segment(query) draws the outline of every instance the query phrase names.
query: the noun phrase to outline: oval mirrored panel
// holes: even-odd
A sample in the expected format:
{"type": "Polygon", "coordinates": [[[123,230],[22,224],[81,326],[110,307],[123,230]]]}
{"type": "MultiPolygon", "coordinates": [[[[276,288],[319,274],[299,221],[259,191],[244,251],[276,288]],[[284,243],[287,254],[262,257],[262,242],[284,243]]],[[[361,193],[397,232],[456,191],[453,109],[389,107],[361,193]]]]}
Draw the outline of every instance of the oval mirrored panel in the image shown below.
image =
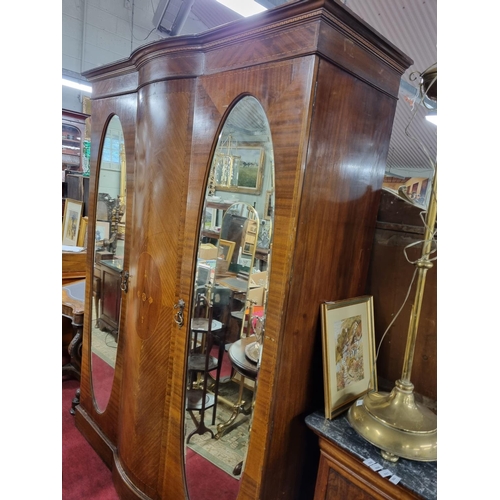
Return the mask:
{"type": "Polygon", "coordinates": [[[219,137],[211,165],[201,224],[190,323],[188,357],[186,362],[185,469],[190,500],[204,500],[212,498],[215,483],[236,499],[245,465],[251,429],[253,403],[256,397],[265,326],[269,274],[271,262],[274,195],[274,165],[271,135],[267,118],[261,104],[253,97],[247,96],[238,101],[228,115],[219,137]]]}
{"type": "Polygon", "coordinates": [[[91,367],[92,383],[94,398],[98,410],[102,412],[106,409],[111,392],[116,359],[121,305],[121,287],[125,241],[126,174],[123,130],[119,118],[114,115],[107,126],[99,166],[96,209],[92,312],[91,320],[91,346],[92,350],[91,367]]]}

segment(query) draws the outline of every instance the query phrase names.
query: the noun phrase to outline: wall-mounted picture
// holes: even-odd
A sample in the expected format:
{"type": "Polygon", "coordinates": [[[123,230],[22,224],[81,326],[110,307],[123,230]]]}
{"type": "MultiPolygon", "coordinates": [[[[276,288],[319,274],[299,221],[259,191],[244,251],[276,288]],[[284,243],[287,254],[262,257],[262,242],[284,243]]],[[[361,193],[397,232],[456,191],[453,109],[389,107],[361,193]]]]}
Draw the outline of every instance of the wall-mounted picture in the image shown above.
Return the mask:
{"type": "Polygon", "coordinates": [[[232,257],[235,246],[235,242],[226,240],[220,239],[218,243],[218,258],[222,258],[223,259],[227,262],[231,262],[232,257]]]}
{"type": "Polygon", "coordinates": [[[83,202],[67,198],[65,202],[64,209],[62,232],[62,245],[75,246],[77,245],[82,212],[83,206],[83,202]]]}
{"type": "Polygon", "coordinates": [[[95,238],[96,241],[101,241],[109,239],[110,233],[110,223],[107,221],[96,221],[95,238]]]}
{"type": "Polygon", "coordinates": [[[434,172],[425,171],[423,175],[419,177],[396,177],[385,174],[382,187],[385,190],[419,208],[426,210],[428,207],[432,190],[434,172]]]}
{"type": "Polygon", "coordinates": [[[373,390],[377,390],[373,309],[373,296],[362,296],[355,298],[321,304],[323,366],[324,380],[325,410],[325,418],[331,419],[343,412],[350,404],[363,395],[373,390]]]}
{"type": "Polygon", "coordinates": [[[237,147],[232,149],[230,154],[216,153],[214,156],[215,180],[216,189],[223,191],[260,194],[262,181],[264,158],[264,152],[263,148],[251,145],[240,144],[237,147]]]}

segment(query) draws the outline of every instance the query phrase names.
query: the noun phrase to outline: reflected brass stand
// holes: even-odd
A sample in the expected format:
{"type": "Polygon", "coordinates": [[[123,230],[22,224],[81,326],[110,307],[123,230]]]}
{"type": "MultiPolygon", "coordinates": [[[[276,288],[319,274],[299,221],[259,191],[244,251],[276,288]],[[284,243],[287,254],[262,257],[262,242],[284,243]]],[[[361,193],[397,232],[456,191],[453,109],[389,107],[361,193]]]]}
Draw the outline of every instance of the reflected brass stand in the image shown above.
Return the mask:
{"type": "Polygon", "coordinates": [[[244,377],[242,377],[239,382],[239,389],[238,398],[237,402],[232,405],[233,409],[232,413],[229,419],[226,422],[217,424],[217,432],[214,439],[220,439],[227,428],[231,426],[237,417],[241,413],[247,414],[250,412],[245,410],[244,406],[246,402],[242,400],[244,385],[244,377]]]}
{"type": "Polygon", "coordinates": [[[431,411],[415,401],[412,384],[410,379],[427,270],[434,266],[429,258],[432,248],[432,242],[437,212],[437,174],[435,174],[433,188],[426,217],[424,244],[421,257],[416,263],[418,276],[415,298],[411,313],[402,373],[401,378],[397,380],[391,393],[372,392],[357,401],[348,411],[348,419],[352,427],[366,440],[380,449],[384,459],[396,462],[400,457],[417,461],[437,461],[437,416],[431,411]]]}

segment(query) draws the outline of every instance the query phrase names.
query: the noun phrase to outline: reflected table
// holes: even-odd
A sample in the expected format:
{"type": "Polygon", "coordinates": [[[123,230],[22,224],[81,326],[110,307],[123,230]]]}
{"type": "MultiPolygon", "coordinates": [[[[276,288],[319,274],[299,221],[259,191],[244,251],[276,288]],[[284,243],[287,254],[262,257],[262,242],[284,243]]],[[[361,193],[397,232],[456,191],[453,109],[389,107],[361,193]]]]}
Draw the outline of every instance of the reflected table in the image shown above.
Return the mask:
{"type": "MultiPolygon", "coordinates": [[[[85,280],[81,280],[62,287],[62,316],[70,319],[73,331],[73,336],[68,348],[68,352],[70,357],[70,361],[62,367],[62,374],[71,376],[80,381],[81,359],[82,339],[84,316],[85,280]]],[[[78,389],[70,411],[73,415],[75,406],[79,403],[79,389],[78,389]]]]}
{"type": "Polygon", "coordinates": [[[245,352],[246,347],[255,342],[255,336],[250,336],[248,337],[242,338],[232,344],[229,349],[228,354],[231,364],[235,371],[241,375],[239,383],[238,401],[233,406],[233,411],[228,421],[224,423],[218,424],[217,429],[216,439],[220,438],[228,427],[230,427],[239,414],[243,409],[245,403],[242,399],[243,395],[245,377],[255,382],[258,372],[257,363],[250,361],[245,352]]]}

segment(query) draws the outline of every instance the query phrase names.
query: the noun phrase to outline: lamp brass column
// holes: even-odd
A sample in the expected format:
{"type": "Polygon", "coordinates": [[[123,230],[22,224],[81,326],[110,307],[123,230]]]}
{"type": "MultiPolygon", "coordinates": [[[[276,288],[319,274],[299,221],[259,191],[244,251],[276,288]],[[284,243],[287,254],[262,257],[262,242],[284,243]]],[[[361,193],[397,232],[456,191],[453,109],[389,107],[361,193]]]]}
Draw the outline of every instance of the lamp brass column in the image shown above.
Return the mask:
{"type": "Polygon", "coordinates": [[[426,218],[424,243],[421,258],[416,262],[417,270],[417,285],[414,302],[412,306],[401,378],[395,382],[395,386],[390,393],[372,392],[359,399],[348,411],[348,419],[352,427],[366,440],[380,449],[383,458],[395,462],[399,457],[419,461],[437,461],[437,416],[432,411],[416,402],[410,378],[427,271],[434,266],[429,258],[432,248],[432,240],[435,226],[437,211],[437,172],[434,177],[433,186],[426,218]]]}

